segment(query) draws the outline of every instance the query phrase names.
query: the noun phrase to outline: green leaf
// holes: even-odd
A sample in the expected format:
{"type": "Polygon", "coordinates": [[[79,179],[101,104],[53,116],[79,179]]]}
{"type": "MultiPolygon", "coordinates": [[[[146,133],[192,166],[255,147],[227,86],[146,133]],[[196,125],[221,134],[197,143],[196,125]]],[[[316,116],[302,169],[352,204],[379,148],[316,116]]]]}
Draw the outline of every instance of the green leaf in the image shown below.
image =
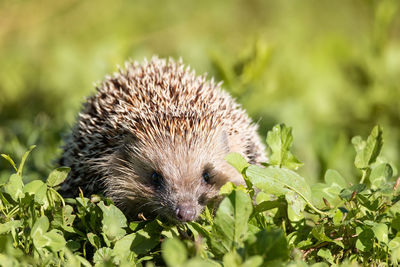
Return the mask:
{"type": "Polygon", "coordinates": [[[255,165],[251,165],[246,171],[246,175],[247,175],[254,186],[266,193],[271,193],[277,195],[277,196],[286,194],[290,190],[301,192],[304,197],[308,199],[311,198],[311,190],[308,184],[303,177],[292,171],[287,169],[274,167],[266,167],[268,168],[260,167],[255,165]]]}
{"type": "Polygon", "coordinates": [[[388,228],[386,224],[382,223],[377,223],[372,229],[374,233],[376,238],[379,242],[384,242],[382,243],[388,244],[388,228]]]}
{"type": "Polygon", "coordinates": [[[333,222],[335,226],[341,225],[344,214],[340,209],[337,209],[332,219],[333,219],[333,222]]]}
{"type": "Polygon", "coordinates": [[[34,195],[34,198],[36,202],[40,204],[44,204],[45,202],[47,189],[47,185],[40,180],[35,180],[31,182],[24,186],[23,191],[24,193],[28,193],[30,195],[34,195]]]}
{"type": "Polygon", "coordinates": [[[376,159],[380,153],[383,143],[382,130],[380,126],[375,126],[365,142],[360,136],[357,136],[352,139],[352,142],[354,146],[356,151],[355,166],[359,169],[364,169],[369,168],[371,164],[375,162],[376,159]]]}
{"type": "Polygon", "coordinates": [[[334,259],[330,251],[330,250],[323,248],[318,251],[317,255],[322,258],[329,262],[330,264],[334,264],[334,259]]]}
{"type": "Polygon", "coordinates": [[[325,174],[324,179],[326,183],[332,187],[337,188],[337,189],[340,193],[340,190],[347,187],[348,185],[348,183],[346,181],[338,171],[330,169],[328,169],[325,174]]]}
{"type": "Polygon", "coordinates": [[[399,265],[400,257],[400,247],[398,247],[396,248],[391,250],[390,257],[391,260],[393,264],[393,266],[397,266],[399,265]]]}
{"type": "Polygon", "coordinates": [[[395,217],[392,219],[391,223],[391,227],[396,230],[399,231],[400,231],[400,215],[398,212],[395,217]]]}
{"type": "MultiPolygon", "coordinates": [[[[197,257],[195,258],[191,258],[191,259],[187,261],[185,266],[196,267],[221,267],[221,265],[216,261],[214,261],[210,259],[202,259],[197,257]]],[[[147,265],[145,266],[147,267],[147,265]]]]}
{"type": "Polygon", "coordinates": [[[21,226],[22,226],[22,221],[18,220],[13,220],[4,223],[0,223],[0,234],[7,233],[13,230],[15,231],[15,229],[21,226]]]}
{"type": "Polygon", "coordinates": [[[389,249],[392,250],[399,248],[400,248],[400,237],[395,237],[395,238],[391,240],[388,244],[389,249]]]}
{"type": "MultiPolygon", "coordinates": [[[[239,154],[237,153],[229,153],[225,158],[229,164],[233,166],[239,173],[244,174],[244,173],[246,169],[250,164],[246,161],[246,159],[239,154]]],[[[243,178],[248,189],[249,190],[251,191],[251,197],[254,196],[254,192],[252,183],[249,180],[247,176],[243,175],[243,178]]]]}
{"type": "Polygon", "coordinates": [[[50,187],[53,187],[58,185],[62,183],[67,177],[70,170],[70,168],[66,167],[61,167],[52,171],[49,175],[46,182],[50,187]]]}
{"type": "Polygon", "coordinates": [[[233,191],[234,191],[237,186],[233,183],[232,182],[228,182],[224,184],[220,189],[219,193],[222,195],[228,195],[233,191]]]}
{"type": "Polygon", "coordinates": [[[232,166],[240,173],[243,173],[244,169],[248,167],[250,165],[243,156],[238,153],[232,153],[234,152],[230,153],[225,156],[225,160],[232,166]]]}
{"type": "Polygon", "coordinates": [[[73,252],[78,250],[81,248],[81,244],[78,241],[70,240],[66,243],[66,246],[69,250],[73,252]]]}
{"type": "Polygon", "coordinates": [[[353,196],[354,192],[357,194],[358,194],[366,189],[366,185],[364,184],[357,184],[350,187],[351,188],[344,189],[340,192],[339,196],[343,199],[350,201],[353,196]]]}
{"type": "Polygon", "coordinates": [[[378,165],[373,168],[369,177],[369,179],[371,183],[371,188],[376,190],[377,189],[383,188],[388,182],[391,177],[392,179],[393,173],[393,171],[390,165],[386,163],[383,163],[378,165]]]}
{"type": "Polygon", "coordinates": [[[162,256],[168,266],[182,266],[185,262],[187,258],[187,252],[186,248],[179,239],[166,239],[162,244],[162,256]]]}
{"type": "Polygon", "coordinates": [[[103,212],[102,228],[109,240],[114,241],[118,240],[126,234],[126,231],[122,228],[127,227],[127,222],[126,218],[122,212],[122,211],[113,205],[107,206],[105,206],[103,201],[101,201],[98,205],[101,209],[103,212]]]}
{"type": "Polygon", "coordinates": [[[284,261],[289,258],[289,249],[287,240],[284,234],[281,229],[276,230],[262,230],[253,235],[249,236],[245,243],[245,251],[246,255],[251,256],[259,255],[267,262],[269,261],[280,260],[284,261]]]}
{"type": "Polygon", "coordinates": [[[36,221],[31,230],[31,232],[30,236],[32,237],[35,247],[39,248],[43,247],[46,242],[47,244],[47,241],[42,239],[42,238],[49,228],[49,221],[47,217],[46,216],[42,216],[36,221]]]}
{"type": "MultiPolygon", "coordinates": [[[[254,208],[254,212],[252,213],[259,213],[272,209],[280,207],[282,205],[282,201],[278,200],[274,200],[276,201],[264,201],[259,204],[254,208]]],[[[261,191],[258,195],[260,195],[261,191]]]]}
{"type": "Polygon", "coordinates": [[[324,242],[332,242],[333,240],[327,236],[326,235],[324,231],[324,227],[323,225],[319,225],[315,227],[314,227],[311,232],[314,237],[319,241],[324,242]]]}
{"type": "Polygon", "coordinates": [[[303,212],[305,208],[306,204],[306,203],[303,198],[293,191],[291,191],[285,194],[285,198],[288,204],[288,216],[291,222],[292,221],[299,221],[304,218],[303,212]]]}
{"type": "Polygon", "coordinates": [[[342,248],[344,248],[344,246],[343,242],[331,239],[326,235],[325,230],[326,230],[324,225],[318,225],[314,227],[311,232],[314,237],[320,242],[330,242],[335,244],[341,247],[342,248]]]}
{"type": "Polygon", "coordinates": [[[134,239],[136,235],[137,234],[133,233],[128,235],[127,235],[122,238],[115,243],[113,250],[113,256],[117,258],[121,261],[121,260],[125,260],[129,258],[133,253],[131,250],[131,247],[134,239]]]}
{"type": "Polygon", "coordinates": [[[131,247],[133,251],[136,255],[143,255],[150,252],[153,248],[159,244],[160,240],[160,235],[158,234],[150,235],[150,234],[146,229],[142,229],[135,233],[132,243],[131,247]]]}
{"type": "Polygon", "coordinates": [[[0,155],[4,158],[11,164],[15,171],[18,171],[15,163],[12,158],[8,155],[4,154],[2,154],[0,155]]]}
{"type": "Polygon", "coordinates": [[[213,228],[214,237],[212,240],[213,244],[221,254],[223,254],[240,245],[244,239],[247,233],[247,223],[252,210],[252,203],[249,195],[240,190],[234,191],[222,201],[216,213],[213,228]]]}
{"type": "Polygon", "coordinates": [[[367,228],[360,233],[356,242],[356,248],[364,252],[366,252],[372,249],[374,237],[374,233],[371,228],[367,228]]]}
{"type": "Polygon", "coordinates": [[[269,164],[275,166],[284,167],[295,170],[302,166],[298,159],[290,152],[290,148],[293,142],[292,129],[291,127],[287,127],[283,124],[274,126],[272,130],[268,132],[267,137],[267,143],[270,148],[272,153],[269,160],[269,164]]]}
{"type": "Polygon", "coordinates": [[[12,174],[10,177],[8,182],[4,188],[6,193],[8,193],[14,201],[17,201],[24,196],[23,190],[24,184],[23,184],[21,176],[17,174],[12,174]]]}
{"type": "Polygon", "coordinates": [[[249,258],[244,262],[242,263],[241,267],[255,267],[262,266],[263,260],[262,256],[256,255],[249,258]]]}
{"type": "Polygon", "coordinates": [[[396,237],[390,241],[388,245],[390,252],[391,260],[393,265],[396,266],[400,260],[400,237],[396,237]]]}
{"type": "Polygon", "coordinates": [[[341,199],[339,198],[339,194],[342,190],[348,186],[344,178],[340,174],[340,173],[335,170],[328,169],[324,176],[325,183],[317,183],[312,186],[312,191],[313,203],[320,207],[326,207],[325,202],[324,204],[323,197],[327,200],[331,206],[336,207],[341,203],[341,199]]]}
{"type": "Polygon", "coordinates": [[[227,253],[223,256],[223,266],[228,266],[237,267],[241,266],[242,260],[242,259],[238,253],[234,250],[227,253]]]}
{"type": "Polygon", "coordinates": [[[43,246],[45,246],[49,248],[54,252],[60,251],[61,250],[65,248],[66,242],[63,236],[58,230],[54,229],[43,235],[45,236],[40,237],[40,239],[36,241],[36,244],[40,243],[42,241],[46,241],[44,242],[43,242],[43,246]]]}
{"type": "Polygon", "coordinates": [[[46,216],[42,216],[36,221],[31,230],[31,237],[34,238],[37,236],[44,234],[48,230],[49,226],[49,221],[47,217],[46,216]]]}
{"type": "Polygon", "coordinates": [[[73,213],[73,209],[72,206],[67,205],[63,207],[63,225],[68,226],[72,226],[73,223],[76,217],[77,216],[71,213],[73,213]]]}
{"type": "Polygon", "coordinates": [[[267,193],[273,194],[278,196],[282,195],[286,195],[290,191],[292,191],[299,195],[307,204],[311,208],[317,212],[322,214],[323,213],[314,206],[311,202],[311,189],[310,187],[303,177],[292,171],[287,169],[274,167],[269,167],[265,168],[254,165],[250,165],[246,170],[246,176],[248,176],[253,185],[264,192],[267,193]]]}
{"type": "Polygon", "coordinates": [[[37,146],[34,145],[32,146],[31,146],[27,152],[25,152],[21,160],[21,162],[18,168],[17,173],[20,176],[22,176],[22,171],[26,160],[31,151],[37,146]]]}
{"type": "Polygon", "coordinates": [[[358,194],[357,196],[357,200],[358,198],[360,204],[368,209],[372,211],[377,211],[379,207],[380,203],[378,199],[369,198],[361,194],[358,194]]]}
{"type": "Polygon", "coordinates": [[[96,234],[92,233],[88,233],[87,236],[87,238],[91,245],[97,249],[99,249],[101,246],[101,241],[100,239],[96,234]]]}
{"type": "Polygon", "coordinates": [[[114,257],[113,256],[112,249],[105,247],[98,249],[95,253],[93,257],[93,261],[96,263],[96,267],[97,265],[104,266],[115,266],[115,262],[113,261],[114,257]]]}

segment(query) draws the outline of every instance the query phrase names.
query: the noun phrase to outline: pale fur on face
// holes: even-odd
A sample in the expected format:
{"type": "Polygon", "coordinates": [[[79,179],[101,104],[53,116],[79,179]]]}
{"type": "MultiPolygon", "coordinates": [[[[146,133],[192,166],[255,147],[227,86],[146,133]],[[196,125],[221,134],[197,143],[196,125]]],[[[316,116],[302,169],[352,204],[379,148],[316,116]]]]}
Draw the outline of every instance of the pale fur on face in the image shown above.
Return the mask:
{"type": "Polygon", "coordinates": [[[241,182],[241,176],[223,159],[230,151],[225,132],[221,129],[215,129],[205,136],[198,136],[189,140],[186,135],[166,136],[161,140],[154,142],[150,140],[139,140],[135,138],[125,138],[124,144],[119,151],[110,157],[109,172],[106,182],[106,195],[112,197],[118,206],[129,216],[136,217],[140,212],[149,218],[159,216],[173,221],[177,220],[175,213],[177,206],[181,204],[188,204],[196,208],[196,217],[201,213],[205,205],[218,199],[220,187],[229,181],[241,182]],[[155,186],[152,182],[151,177],[155,171],[163,177],[160,187],[155,186]],[[203,178],[203,172],[208,172],[210,179],[208,184],[203,178]]]}

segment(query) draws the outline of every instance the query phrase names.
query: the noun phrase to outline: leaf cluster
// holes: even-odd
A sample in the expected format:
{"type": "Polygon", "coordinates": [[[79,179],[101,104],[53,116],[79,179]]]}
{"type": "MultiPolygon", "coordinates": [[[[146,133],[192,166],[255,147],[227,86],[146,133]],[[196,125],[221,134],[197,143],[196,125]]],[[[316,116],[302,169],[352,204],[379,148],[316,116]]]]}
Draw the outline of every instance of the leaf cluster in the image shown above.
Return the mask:
{"type": "Polygon", "coordinates": [[[222,200],[217,207],[208,206],[198,221],[179,225],[170,225],[157,219],[152,221],[128,222],[123,213],[108,200],[95,195],[88,198],[82,195],[74,199],[64,199],[57,193],[57,188],[68,175],[68,168],[57,168],[44,181],[36,180],[24,184],[23,167],[26,159],[33,147],[24,155],[19,166],[8,155],[1,155],[12,164],[14,171],[6,183],[0,185],[0,265],[9,266],[29,265],[34,266],[94,266],[152,266],[156,265],[181,266],[351,266],[363,265],[396,266],[400,259],[400,198],[398,190],[400,179],[395,179],[397,172],[394,166],[378,157],[383,144],[382,129],[376,126],[365,141],[360,136],[352,139],[356,151],[355,166],[360,172],[360,184],[350,184],[337,170],[327,170],[323,183],[311,185],[296,171],[302,165],[290,150],[293,140],[291,129],[282,124],[275,127],[266,135],[270,153],[268,162],[263,166],[251,165],[240,154],[229,154],[225,159],[243,175],[245,186],[228,183],[221,188],[222,200]]]}

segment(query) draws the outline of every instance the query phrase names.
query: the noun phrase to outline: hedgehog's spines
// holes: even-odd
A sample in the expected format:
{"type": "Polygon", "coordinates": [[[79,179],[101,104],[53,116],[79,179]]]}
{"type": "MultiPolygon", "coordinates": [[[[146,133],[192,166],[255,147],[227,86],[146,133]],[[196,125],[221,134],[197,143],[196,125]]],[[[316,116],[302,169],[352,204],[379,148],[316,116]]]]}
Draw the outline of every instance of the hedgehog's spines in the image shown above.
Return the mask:
{"type": "MultiPolygon", "coordinates": [[[[163,196],[182,187],[182,196],[192,189],[194,194],[205,189],[197,181],[205,165],[212,164],[214,171],[220,171],[218,185],[236,175],[233,168],[225,162],[224,156],[228,151],[242,153],[251,163],[259,163],[265,160],[263,146],[256,132],[258,128],[230,95],[221,89],[222,82],[215,83],[214,79],[207,80],[205,74],[197,76],[194,70],[182,63],[182,59],[175,61],[171,58],[167,60],[154,57],[149,61],[145,59],[143,65],[131,60],[124,63],[125,68],[118,67],[118,71],[97,85],[95,94],[87,98],[71,135],[67,138],[60,164],[71,167],[71,173],[60,189],[65,196],[75,196],[79,186],[83,189],[86,195],[101,191],[113,198],[120,207],[148,199],[150,203],[165,204],[178,201],[178,196],[169,195],[171,199],[160,202],[163,196]],[[168,184],[167,192],[155,193],[147,183],[146,177],[152,168],[162,168],[176,184],[168,184]],[[123,153],[128,146],[130,150],[129,154],[123,153]],[[141,193],[141,197],[132,197],[141,193]]],[[[207,198],[217,194],[217,189],[209,187],[209,192],[203,192],[207,198]]]]}

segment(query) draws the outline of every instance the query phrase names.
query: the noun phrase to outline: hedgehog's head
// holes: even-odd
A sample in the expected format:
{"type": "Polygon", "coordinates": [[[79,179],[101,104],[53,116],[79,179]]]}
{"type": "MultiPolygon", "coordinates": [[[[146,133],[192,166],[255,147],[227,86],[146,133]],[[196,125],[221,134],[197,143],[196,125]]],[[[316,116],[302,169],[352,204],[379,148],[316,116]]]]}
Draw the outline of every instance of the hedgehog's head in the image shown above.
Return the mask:
{"type": "Polygon", "coordinates": [[[240,183],[242,177],[223,159],[230,151],[227,134],[224,130],[216,128],[203,133],[199,128],[196,133],[189,131],[183,132],[175,132],[175,135],[164,135],[151,138],[147,136],[126,138],[121,148],[114,157],[110,172],[111,177],[107,179],[106,193],[113,198],[116,202],[128,215],[135,216],[142,213],[146,218],[159,216],[174,222],[193,221],[199,216],[205,206],[212,201],[218,201],[220,187],[228,181],[240,183]]]}

